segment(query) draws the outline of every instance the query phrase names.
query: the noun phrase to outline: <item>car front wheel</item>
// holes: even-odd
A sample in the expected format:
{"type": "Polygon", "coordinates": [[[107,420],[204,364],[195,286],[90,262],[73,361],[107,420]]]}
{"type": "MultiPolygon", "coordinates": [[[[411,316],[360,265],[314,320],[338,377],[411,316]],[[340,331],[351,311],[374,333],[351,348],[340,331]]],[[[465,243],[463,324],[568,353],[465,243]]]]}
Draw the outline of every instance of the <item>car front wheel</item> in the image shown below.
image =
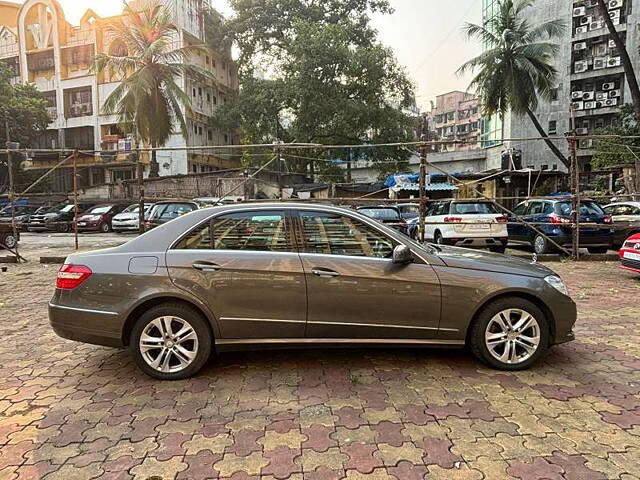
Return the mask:
{"type": "Polygon", "coordinates": [[[468,341],[472,351],[477,358],[491,367],[502,370],[520,370],[528,368],[549,346],[549,333],[548,324],[544,314],[536,305],[525,299],[514,297],[500,299],[490,304],[481,310],[472,325],[468,341]]]}
{"type": "Polygon", "coordinates": [[[191,307],[178,303],[168,303],[156,306],[150,309],[139,318],[132,331],[129,345],[137,365],[142,370],[153,378],[164,380],[177,380],[191,377],[201,369],[210,357],[212,346],[212,337],[208,324],[201,314],[191,307]]]}
{"type": "Polygon", "coordinates": [[[0,241],[5,247],[9,249],[13,249],[16,247],[17,241],[13,234],[11,233],[7,233],[0,241]]]}
{"type": "Polygon", "coordinates": [[[100,231],[103,233],[107,233],[111,230],[108,222],[105,222],[100,225],[100,231]]]}

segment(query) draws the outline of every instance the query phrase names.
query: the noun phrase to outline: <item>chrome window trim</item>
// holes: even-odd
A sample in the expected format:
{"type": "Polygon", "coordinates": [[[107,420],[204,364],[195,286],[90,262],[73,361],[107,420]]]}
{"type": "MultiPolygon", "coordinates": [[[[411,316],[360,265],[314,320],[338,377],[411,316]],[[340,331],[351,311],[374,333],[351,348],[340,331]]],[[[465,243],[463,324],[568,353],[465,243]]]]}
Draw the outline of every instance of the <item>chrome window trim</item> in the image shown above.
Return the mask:
{"type": "Polygon", "coordinates": [[[293,323],[298,324],[302,323],[303,324],[308,323],[304,320],[286,319],[268,319],[264,318],[238,317],[220,317],[220,321],[250,321],[254,322],[277,323],[293,323]]]}
{"type": "Polygon", "coordinates": [[[264,338],[260,339],[215,339],[215,345],[223,346],[259,344],[356,344],[387,344],[410,345],[436,345],[457,346],[461,347],[465,345],[465,340],[427,339],[386,339],[372,338],[368,339],[356,338],[264,338]]]}
{"type": "Polygon", "coordinates": [[[106,315],[118,315],[118,313],[116,312],[100,310],[91,309],[74,307],[60,305],[54,304],[50,302],[48,307],[67,310],[85,313],[99,314],[106,315]]]}

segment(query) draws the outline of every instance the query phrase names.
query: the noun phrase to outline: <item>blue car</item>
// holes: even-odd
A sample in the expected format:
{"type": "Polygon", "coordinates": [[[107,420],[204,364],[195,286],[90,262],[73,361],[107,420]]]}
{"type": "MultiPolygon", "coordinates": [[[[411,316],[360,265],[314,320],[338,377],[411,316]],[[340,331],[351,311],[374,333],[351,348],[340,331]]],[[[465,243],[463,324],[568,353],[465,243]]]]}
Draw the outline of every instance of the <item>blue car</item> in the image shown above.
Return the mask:
{"type": "MultiPolygon", "coordinates": [[[[542,232],[558,244],[565,247],[572,245],[572,219],[571,215],[572,205],[570,200],[542,199],[531,199],[519,204],[513,209],[513,213],[524,220],[533,224],[542,232]]],[[[579,227],[579,247],[586,247],[590,253],[604,253],[612,246],[614,235],[612,219],[595,201],[585,200],[580,202],[579,223],[597,224],[589,226],[579,227]]],[[[525,224],[519,223],[515,216],[508,218],[508,233],[510,242],[533,246],[534,250],[537,254],[551,253],[555,247],[546,237],[541,235],[525,224]]]]}

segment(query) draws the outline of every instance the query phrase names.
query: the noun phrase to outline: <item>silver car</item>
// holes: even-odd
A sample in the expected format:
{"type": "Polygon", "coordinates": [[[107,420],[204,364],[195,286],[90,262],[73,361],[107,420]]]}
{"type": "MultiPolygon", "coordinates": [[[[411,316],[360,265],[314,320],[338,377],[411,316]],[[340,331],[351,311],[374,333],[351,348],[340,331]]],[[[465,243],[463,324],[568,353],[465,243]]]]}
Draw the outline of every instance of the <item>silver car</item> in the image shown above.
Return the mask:
{"type": "MultiPolygon", "coordinates": [[[[139,230],[139,204],[136,203],[128,206],[125,210],[113,217],[111,225],[114,232],[122,232],[131,231],[135,232],[139,230]]],[[[152,203],[144,203],[144,215],[147,216],[154,204],[152,203]]]]}
{"type": "Polygon", "coordinates": [[[137,364],[146,373],[158,379],[178,379],[192,376],[205,364],[213,351],[281,346],[368,345],[463,347],[466,343],[480,360],[495,368],[511,370],[527,368],[551,345],[572,340],[576,309],[561,279],[545,266],[501,255],[446,246],[417,244],[408,237],[357,212],[323,205],[268,203],[230,205],[198,210],[175,219],[116,248],[70,255],[58,274],[57,287],[49,306],[50,323],[57,334],[68,339],[130,349],[137,364]]]}

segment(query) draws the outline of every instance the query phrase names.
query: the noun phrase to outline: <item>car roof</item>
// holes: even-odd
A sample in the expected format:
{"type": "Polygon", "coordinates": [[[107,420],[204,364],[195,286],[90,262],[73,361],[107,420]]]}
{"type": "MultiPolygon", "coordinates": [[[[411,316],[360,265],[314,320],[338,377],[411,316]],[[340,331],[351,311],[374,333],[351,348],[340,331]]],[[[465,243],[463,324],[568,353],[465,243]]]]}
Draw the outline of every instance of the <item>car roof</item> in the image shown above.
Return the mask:
{"type": "Polygon", "coordinates": [[[636,207],[640,207],[640,202],[636,201],[621,201],[617,202],[613,202],[606,205],[604,206],[606,207],[610,206],[625,205],[631,205],[636,207]]]}

